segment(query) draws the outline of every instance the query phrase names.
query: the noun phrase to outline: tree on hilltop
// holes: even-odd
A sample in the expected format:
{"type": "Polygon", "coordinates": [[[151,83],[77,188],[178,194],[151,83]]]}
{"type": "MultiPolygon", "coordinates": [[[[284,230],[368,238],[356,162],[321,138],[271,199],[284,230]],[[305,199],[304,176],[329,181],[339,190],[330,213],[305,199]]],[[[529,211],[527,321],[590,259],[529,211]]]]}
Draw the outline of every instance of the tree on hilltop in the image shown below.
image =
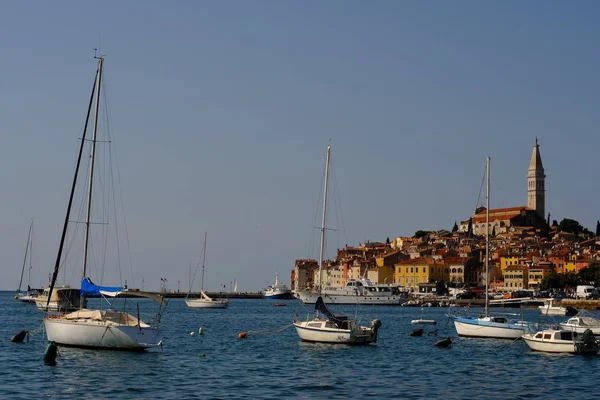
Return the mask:
{"type": "Polygon", "coordinates": [[[459,228],[456,221],[455,221],[454,225],[452,229],[452,231],[453,233],[458,231],[459,228]]]}

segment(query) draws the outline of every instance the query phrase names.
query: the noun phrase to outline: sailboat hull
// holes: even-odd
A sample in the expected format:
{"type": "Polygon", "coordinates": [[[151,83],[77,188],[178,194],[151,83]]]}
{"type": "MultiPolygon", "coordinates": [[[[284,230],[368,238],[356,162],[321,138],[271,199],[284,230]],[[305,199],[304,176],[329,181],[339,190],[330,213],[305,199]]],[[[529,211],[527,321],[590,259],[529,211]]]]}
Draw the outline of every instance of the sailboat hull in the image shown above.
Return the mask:
{"type": "Polygon", "coordinates": [[[45,317],[44,324],[48,341],[53,341],[60,345],[91,348],[116,349],[127,350],[142,350],[155,347],[159,347],[162,344],[159,330],[154,328],[148,327],[129,326],[121,325],[108,325],[100,321],[69,321],[59,318],[54,318],[45,317]]]}
{"type": "Polygon", "coordinates": [[[214,309],[219,308],[226,308],[228,305],[228,300],[214,299],[209,300],[203,299],[186,299],[185,302],[189,308],[210,308],[214,309]]]}
{"type": "Polygon", "coordinates": [[[454,317],[454,323],[458,336],[465,337],[491,338],[506,339],[515,339],[519,338],[525,333],[529,332],[529,328],[528,325],[520,323],[500,322],[494,322],[492,318],[476,318],[454,317]]]}
{"type": "Polygon", "coordinates": [[[299,336],[302,341],[320,343],[341,344],[364,345],[377,342],[377,331],[371,328],[365,327],[350,329],[327,328],[323,327],[315,328],[310,325],[319,325],[319,321],[293,322],[299,336]]]}

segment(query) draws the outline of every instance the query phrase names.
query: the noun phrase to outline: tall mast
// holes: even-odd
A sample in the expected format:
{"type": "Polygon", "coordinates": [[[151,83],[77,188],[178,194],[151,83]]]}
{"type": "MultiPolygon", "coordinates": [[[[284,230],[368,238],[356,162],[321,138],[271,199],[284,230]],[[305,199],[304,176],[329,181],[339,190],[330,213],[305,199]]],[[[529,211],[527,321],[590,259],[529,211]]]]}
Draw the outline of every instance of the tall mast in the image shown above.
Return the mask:
{"type": "Polygon", "coordinates": [[[485,313],[488,317],[488,310],[489,296],[488,292],[489,286],[489,218],[490,196],[490,169],[491,159],[492,158],[488,157],[486,170],[487,178],[486,201],[486,244],[485,253],[486,283],[485,306],[485,313]]]}
{"type": "Polygon", "coordinates": [[[97,70],[94,81],[94,84],[91,93],[86,116],[81,142],[78,153],[75,171],[71,187],[71,189],[65,217],[58,251],[53,272],[50,281],[50,286],[46,306],[47,309],[48,307],[57,278],[60,267],[60,261],[61,261],[70,214],[79,173],[83,151],[85,141],[86,141],[87,128],[95,93],[96,83],[99,71],[97,70]]]}
{"type": "MultiPolygon", "coordinates": [[[[98,72],[96,82],[96,94],[94,122],[90,149],[89,172],[88,188],[87,205],[85,227],[83,261],[82,279],[86,277],[88,256],[89,240],[90,221],[92,206],[92,195],[94,168],[95,148],[97,133],[99,111],[100,93],[102,73],[103,59],[102,57],[97,57],[98,61],[98,72]]],[[[80,307],[83,308],[85,303],[85,296],[80,296],[80,307]]]]}
{"type": "Polygon", "coordinates": [[[204,276],[205,266],[206,252],[207,232],[205,232],[203,247],[203,256],[202,265],[201,284],[201,293],[203,293],[203,286],[204,276]]]}
{"type": "Polygon", "coordinates": [[[22,291],[21,290],[22,282],[24,273],[24,269],[26,265],[27,257],[30,244],[33,219],[30,224],[27,241],[25,254],[22,269],[22,271],[19,284],[18,292],[22,291]]]}
{"type": "Polygon", "coordinates": [[[330,158],[331,146],[328,144],[326,156],[325,174],[324,193],[323,208],[321,230],[320,248],[319,265],[318,288],[320,294],[321,292],[322,271],[325,243],[326,219],[328,187],[329,166],[330,158]]]}

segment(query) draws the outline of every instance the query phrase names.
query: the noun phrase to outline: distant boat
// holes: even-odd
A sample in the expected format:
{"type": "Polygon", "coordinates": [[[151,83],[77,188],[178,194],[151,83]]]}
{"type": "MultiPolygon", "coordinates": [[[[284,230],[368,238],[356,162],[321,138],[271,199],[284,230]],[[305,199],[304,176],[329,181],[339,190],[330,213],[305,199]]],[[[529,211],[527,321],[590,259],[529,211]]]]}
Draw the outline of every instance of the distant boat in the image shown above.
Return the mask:
{"type": "Polygon", "coordinates": [[[563,307],[559,305],[554,305],[554,299],[547,299],[543,301],[545,304],[539,307],[540,311],[542,315],[555,316],[572,316],[577,314],[578,310],[572,306],[563,307]]]}
{"type": "Polygon", "coordinates": [[[31,273],[32,267],[32,257],[33,239],[32,241],[33,233],[33,220],[31,220],[29,228],[28,236],[22,268],[19,285],[14,297],[16,300],[27,303],[35,303],[35,300],[39,295],[40,290],[30,288],[31,273]],[[22,287],[25,269],[28,264],[27,285],[27,291],[22,291],[21,287],[22,287]]]}
{"type": "Polygon", "coordinates": [[[408,296],[400,291],[396,286],[378,285],[374,284],[368,279],[363,278],[359,280],[349,280],[344,287],[323,287],[320,292],[316,290],[304,290],[295,292],[296,297],[306,304],[315,304],[319,297],[323,297],[329,304],[372,305],[400,305],[408,300],[408,296]]]}
{"type": "MultiPolygon", "coordinates": [[[[363,326],[359,325],[358,321],[344,316],[336,316],[328,309],[322,297],[318,297],[315,306],[315,316],[304,321],[294,319],[293,323],[301,340],[309,342],[351,344],[368,344],[377,342],[378,333],[381,323],[379,320],[371,320],[369,326],[363,326]]],[[[325,243],[327,202],[328,186],[329,166],[331,146],[328,146],[326,156],[323,210],[321,227],[320,254],[317,286],[319,291],[321,290],[322,270],[325,243]]]]}
{"type": "Polygon", "coordinates": [[[186,296],[185,301],[189,308],[226,308],[228,304],[228,299],[214,299],[210,297],[203,291],[204,275],[205,270],[206,250],[207,233],[205,233],[204,240],[203,249],[202,272],[201,279],[200,298],[190,298],[190,293],[186,296]]]}
{"type": "Polygon", "coordinates": [[[525,333],[529,332],[529,324],[522,321],[511,321],[506,318],[490,316],[489,311],[489,224],[490,182],[490,159],[488,156],[486,166],[487,181],[486,204],[486,234],[485,263],[486,268],[485,315],[474,317],[466,317],[452,316],[458,336],[485,338],[516,339],[519,338],[525,333]]]}
{"type": "Polygon", "coordinates": [[[50,287],[44,291],[42,298],[47,303],[41,305],[45,311],[53,311],[52,303],[57,299],[56,309],[62,312],[61,301],[66,297],[70,305],[79,300],[79,308],[71,313],[58,315],[45,314],[43,321],[48,341],[61,345],[98,349],[142,350],[163,345],[158,325],[160,318],[160,309],[151,326],[140,319],[138,307],[137,317],[123,311],[109,309],[86,309],[86,295],[99,295],[113,297],[125,294],[152,298],[163,305],[162,297],[148,293],[136,291],[129,291],[124,287],[107,287],[95,285],[86,275],[87,268],[92,208],[92,197],[98,121],[103,63],[103,57],[97,57],[98,65],[82,138],[60,243],[50,287]],[[90,143],[90,150],[87,189],[87,194],[82,267],[83,273],[80,290],[56,287],[57,278],[74,196],[84,147],[86,143],[90,143]],[[91,140],[86,138],[87,126],[94,98],[95,96],[95,111],[92,136],[91,140]]]}
{"type": "Polygon", "coordinates": [[[278,276],[276,272],[275,277],[275,281],[273,285],[269,285],[263,293],[263,297],[269,299],[287,299],[292,298],[291,290],[284,284],[278,282],[278,276]]]}

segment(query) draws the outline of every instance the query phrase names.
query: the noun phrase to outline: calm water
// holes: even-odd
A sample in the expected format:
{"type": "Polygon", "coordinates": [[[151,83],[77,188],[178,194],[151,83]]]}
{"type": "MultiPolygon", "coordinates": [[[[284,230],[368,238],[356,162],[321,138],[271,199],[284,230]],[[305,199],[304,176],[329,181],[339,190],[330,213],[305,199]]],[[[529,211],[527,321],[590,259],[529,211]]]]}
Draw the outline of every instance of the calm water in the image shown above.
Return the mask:
{"type": "MultiPolygon", "coordinates": [[[[598,392],[594,376],[600,365],[600,356],[545,355],[531,352],[524,343],[495,340],[455,339],[452,348],[434,348],[433,343],[440,337],[456,335],[453,325],[448,323],[444,308],[362,307],[335,307],[334,310],[383,320],[378,346],[357,347],[305,344],[300,342],[293,328],[274,334],[251,334],[245,341],[237,338],[239,332],[251,330],[273,330],[290,324],[293,314],[305,315],[311,309],[294,301],[286,301],[287,307],[272,307],[273,300],[232,300],[227,310],[190,310],[181,299],[172,299],[163,321],[164,351],[137,353],[61,348],[56,367],[44,366],[42,359],[46,343],[44,332],[40,330],[42,314],[33,306],[12,301],[12,293],[0,291],[0,398],[31,398],[65,396],[69,398],[265,398],[430,398],[465,399],[476,395],[494,399],[569,398],[595,398],[598,392]],[[409,322],[417,317],[438,320],[439,336],[408,337],[408,333],[415,328],[409,322]],[[9,338],[22,329],[35,331],[28,343],[18,344],[10,343],[9,338]],[[204,328],[204,336],[190,336],[200,327],[204,328]]],[[[526,310],[523,318],[530,320],[539,320],[538,310],[526,310]]],[[[150,302],[142,301],[142,309],[150,308],[150,302]]]]}

